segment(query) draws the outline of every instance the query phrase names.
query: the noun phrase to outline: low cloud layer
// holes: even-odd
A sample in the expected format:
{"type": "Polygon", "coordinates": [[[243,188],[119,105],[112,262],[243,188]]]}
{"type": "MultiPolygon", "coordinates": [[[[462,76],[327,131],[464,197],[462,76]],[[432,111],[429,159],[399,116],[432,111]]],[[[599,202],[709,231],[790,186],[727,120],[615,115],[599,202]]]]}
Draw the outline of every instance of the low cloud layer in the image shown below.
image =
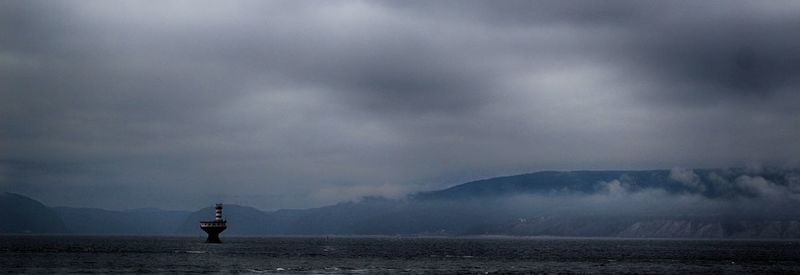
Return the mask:
{"type": "MultiPolygon", "coordinates": [[[[317,206],[367,195],[390,195],[439,188],[478,178],[548,169],[632,169],[674,167],[729,167],[756,163],[796,167],[800,150],[800,83],[795,76],[800,72],[800,38],[793,33],[800,28],[800,5],[793,1],[704,1],[699,3],[619,1],[596,3],[573,1],[435,1],[337,1],[315,2],[277,1],[233,1],[225,2],[169,1],[154,3],[132,1],[6,1],[0,4],[0,188],[29,195],[52,205],[133,208],[147,206],[188,209],[219,201],[251,205],[264,209],[317,206]]],[[[742,179],[741,185],[765,193],[784,192],[754,179],[742,179]]],[[[674,177],[691,186],[693,177],[678,170],[674,177]]]]}
{"type": "Polygon", "coordinates": [[[591,216],[595,215],[611,217],[632,216],[663,217],[670,219],[700,217],[733,218],[737,220],[755,218],[764,220],[777,219],[796,219],[800,214],[800,182],[797,171],[774,170],[767,173],[744,173],[732,170],[705,170],[699,174],[691,169],[673,168],[669,176],[679,184],[691,183],[683,188],[671,186],[641,188],[642,184],[628,177],[623,177],[612,181],[596,183],[596,192],[561,192],[538,194],[514,195],[499,198],[495,203],[504,207],[506,211],[516,212],[522,216],[591,216]],[[692,175],[688,177],[675,176],[676,174],[692,175]]]}

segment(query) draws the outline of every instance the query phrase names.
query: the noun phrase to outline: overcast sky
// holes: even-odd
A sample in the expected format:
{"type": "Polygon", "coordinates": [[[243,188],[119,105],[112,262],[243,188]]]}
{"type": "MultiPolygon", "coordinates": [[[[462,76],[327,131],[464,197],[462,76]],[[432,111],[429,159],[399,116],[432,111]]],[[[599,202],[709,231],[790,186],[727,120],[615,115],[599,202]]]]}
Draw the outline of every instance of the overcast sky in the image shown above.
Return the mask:
{"type": "Polygon", "coordinates": [[[220,201],[265,209],[314,207],[369,195],[397,197],[410,192],[442,188],[475,179],[543,170],[640,169],[683,167],[729,167],[753,164],[798,166],[800,151],[800,1],[214,1],[5,1],[0,1],[0,190],[22,193],[52,205],[121,209],[143,207],[194,209],[220,201]]]}

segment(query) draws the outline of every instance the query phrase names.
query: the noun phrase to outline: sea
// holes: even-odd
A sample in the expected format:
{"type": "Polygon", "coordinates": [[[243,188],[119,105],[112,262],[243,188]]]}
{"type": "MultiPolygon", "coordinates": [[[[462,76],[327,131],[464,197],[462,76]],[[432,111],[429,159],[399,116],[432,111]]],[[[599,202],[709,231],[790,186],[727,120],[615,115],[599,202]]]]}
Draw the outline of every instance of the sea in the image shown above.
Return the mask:
{"type": "Polygon", "coordinates": [[[375,274],[493,274],[535,273],[618,274],[750,274],[783,273],[800,274],[800,241],[628,239],[475,237],[460,238],[436,237],[223,237],[223,244],[207,244],[202,237],[175,237],[43,236],[22,235],[18,236],[0,236],[0,273],[50,274],[55,273],[218,273],[354,274],[358,273],[375,274]]]}

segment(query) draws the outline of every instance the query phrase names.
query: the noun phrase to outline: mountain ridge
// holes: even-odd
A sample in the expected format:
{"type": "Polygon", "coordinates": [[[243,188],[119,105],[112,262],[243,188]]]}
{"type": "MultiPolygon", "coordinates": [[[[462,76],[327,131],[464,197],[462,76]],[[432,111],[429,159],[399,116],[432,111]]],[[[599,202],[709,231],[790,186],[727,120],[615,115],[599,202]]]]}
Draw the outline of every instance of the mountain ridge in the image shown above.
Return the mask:
{"type": "Polygon", "coordinates": [[[4,209],[0,213],[0,233],[9,234],[27,234],[31,233],[48,234],[68,233],[67,227],[56,213],[50,208],[38,201],[16,193],[0,192],[0,209],[4,209]]]}
{"type": "MultiPolygon", "coordinates": [[[[370,197],[316,208],[264,211],[248,206],[226,204],[224,213],[230,228],[223,234],[248,236],[261,235],[440,235],[448,236],[477,235],[608,237],[708,238],[800,238],[800,174],[795,170],[767,169],[755,172],[744,169],[675,169],[666,170],[609,170],[545,171],[477,180],[434,191],[416,193],[401,199],[370,197]]],[[[211,206],[194,211],[176,211],[147,208],[122,211],[63,207],[53,208],[73,234],[171,235],[200,235],[197,221],[213,217],[213,210],[211,206]]]]}

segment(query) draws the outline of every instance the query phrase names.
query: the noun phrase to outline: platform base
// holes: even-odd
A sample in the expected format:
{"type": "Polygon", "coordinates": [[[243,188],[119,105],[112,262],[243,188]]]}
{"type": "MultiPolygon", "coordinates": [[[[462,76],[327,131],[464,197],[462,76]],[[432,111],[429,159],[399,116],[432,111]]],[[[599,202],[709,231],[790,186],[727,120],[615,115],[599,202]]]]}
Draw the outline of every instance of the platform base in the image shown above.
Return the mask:
{"type": "Polygon", "coordinates": [[[209,234],[205,242],[208,243],[221,243],[221,241],[218,235],[215,235],[209,234]]]}
{"type": "Polygon", "coordinates": [[[202,228],[208,235],[208,236],[206,240],[206,243],[221,243],[221,241],[219,237],[219,234],[227,228],[223,227],[204,227],[202,228]]]}

